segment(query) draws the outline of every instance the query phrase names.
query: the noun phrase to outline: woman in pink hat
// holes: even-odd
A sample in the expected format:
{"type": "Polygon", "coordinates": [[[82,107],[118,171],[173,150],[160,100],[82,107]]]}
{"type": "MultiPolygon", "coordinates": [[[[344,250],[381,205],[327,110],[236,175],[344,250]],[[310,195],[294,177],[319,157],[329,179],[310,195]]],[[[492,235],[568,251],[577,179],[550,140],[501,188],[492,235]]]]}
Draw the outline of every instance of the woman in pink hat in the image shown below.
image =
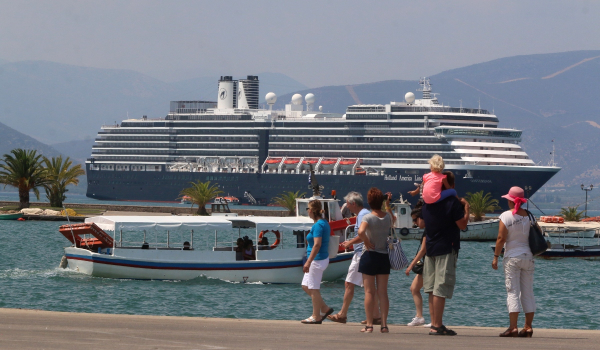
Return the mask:
{"type": "Polygon", "coordinates": [[[507,300],[510,322],[509,328],[499,336],[503,337],[531,337],[533,333],[532,324],[536,307],[533,289],[534,259],[529,246],[529,239],[530,219],[527,211],[520,206],[528,201],[524,197],[523,189],[515,186],[510,189],[508,194],[501,197],[507,199],[510,210],[501,214],[499,230],[492,266],[495,271],[498,267],[498,258],[504,248],[503,264],[505,275],[505,284],[508,295],[507,300]],[[518,316],[521,311],[525,311],[525,325],[519,333],[517,326],[518,316]]]}

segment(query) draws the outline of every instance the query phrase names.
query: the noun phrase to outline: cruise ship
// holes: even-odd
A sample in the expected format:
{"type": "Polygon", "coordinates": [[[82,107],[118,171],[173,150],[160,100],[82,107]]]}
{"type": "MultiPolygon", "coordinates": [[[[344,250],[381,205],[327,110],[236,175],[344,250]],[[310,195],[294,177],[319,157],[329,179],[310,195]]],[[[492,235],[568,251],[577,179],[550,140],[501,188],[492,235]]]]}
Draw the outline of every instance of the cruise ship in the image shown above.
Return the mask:
{"type": "Polygon", "coordinates": [[[460,195],[483,190],[498,199],[512,186],[519,185],[532,195],[561,169],[554,165],[538,166],[520,146],[522,131],[498,127],[498,117],[484,109],[450,107],[439,103],[428,78],[419,79],[421,100],[412,92],[405,93],[403,101],[386,104],[364,104],[348,106],[345,114],[324,113],[321,106],[316,107],[314,94],[294,94],[284,110],[273,110],[278,96],[270,91],[265,97],[268,108],[259,108],[259,80],[256,75],[235,81],[230,75],[219,78],[217,101],[171,101],[169,113],[161,119],[127,119],[116,125],[104,125],[98,135],[86,165],[88,180],[87,197],[103,200],[157,201],[176,201],[182,189],[197,181],[212,181],[226,194],[237,197],[250,204],[269,204],[273,198],[289,191],[308,192],[308,175],[312,168],[328,196],[334,189],[340,198],[349,191],[365,193],[374,186],[397,196],[415,188],[429,170],[428,161],[434,154],[442,155],[447,168],[456,174],[456,190],[460,195]]]}

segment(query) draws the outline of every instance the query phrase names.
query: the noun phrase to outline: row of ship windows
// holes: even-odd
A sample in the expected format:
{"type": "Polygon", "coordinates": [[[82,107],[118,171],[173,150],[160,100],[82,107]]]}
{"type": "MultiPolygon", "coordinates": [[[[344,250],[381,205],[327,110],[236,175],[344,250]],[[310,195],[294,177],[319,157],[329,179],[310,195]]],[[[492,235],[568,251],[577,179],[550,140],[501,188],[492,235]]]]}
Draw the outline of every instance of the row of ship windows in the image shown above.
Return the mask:
{"type": "Polygon", "coordinates": [[[258,135],[250,135],[228,136],[205,136],[201,135],[193,136],[179,136],[165,135],[163,136],[109,136],[98,138],[96,138],[96,141],[122,141],[126,140],[131,141],[165,141],[163,142],[172,141],[248,141],[254,139],[259,139],[258,135]]]}
{"type": "Polygon", "coordinates": [[[399,150],[429,150],[452,151],[451,147],[447,145],[410,145],[400,145],[402,144],[394,145],[368,144],[359,144],[355,145],[351,144],[335,144],[331,145],[315,144],[276,144],[271,146],[273,147],[295,149],[300,147],[304,149],[355,149],[359,150],[364,149],[399,150]]]}
{"type": "Polygon", "coordinates": [[[96,156],[104,158],[101,159],[106,159],[105,157],[112,155],[116,155],[120,156],[125,155],[131,155],[132,157],[140,154],[143,155],[154,155],[175,156],[188,155],[192,156],[196,156],[225,155],[223,154],[232,155],[232,154],[239,155],[245,155],[257,156],[259,150],[246,150],[220,151],[216,152],[212,150],[206,150],[202,151],[194,150],[163,151],[146,151],[142,152],[138,151],[118,150],[113,150],[104,152],[96,151],[92,152],[92,157],[96,156]]]}
{"type": "Polygon", "coordinates": [[[476,121],[489,122],[494,123],[499,121],[496,117],[487,117],[465,116],[439,115],[424,116],[422,115],[415,115],[373,114],[347,114],[346,117],[347,120],[363,120],[373,119],[388,120],[386,119],[395,120],[424,120],[426,116],[429,120],[433,119],[440,120],[453,120],[476,121]]]}
{"type": "Polygon", "coordinates": [[[463,157],[475,157],[494,158],[513,159],[529,159],[529,157],[528,156],[512,155],[507,155],[487,154],[462,154],[463,157]]]}
{"type": "MultiPolygon", "coordinates": [[[[272,135],[361,135],[359,134],[367,135],[371,134],[376,135],[429,135],[433,134],[433,130],[417,129],[408,129],[404,130],[384,128],[374,128],[370,129],[358,128],[344,128],[338,129],[316,128],[291,128],[287,127],[267,130],[264,130],[272,135]]],[[[161,134],[167,136],[172,136],[190,134],[197,134],[200,132],[205,135],[216,134],[246,135],[251,136],[255,136],[263,130],[253,129],[232,129],[228,128],[214,129],[208,129],[204,128],[200,130],[196,129],[145,129],[112,129],[109,131],[102,131],[97,134],[103,137],[121,134],[161,134]]],[[[417,124],[422,126],[422,122],[417,124]]]]}
{"type": "Polygon", "coordinates": [[[94,149],[99,148],[124,147],[129,148],[169,148],[173,149],[180,148],[215,148],[219,149],[224,148],[239,148],[258,147],[258,142],[218,143],[179,143],[171,145],[168,143],[125,143],[107,142],[92,146],[94,149]]]}
{"type": "Polygon", "coordinates": [[[308,141],[331,142],[385,142],[408,143],[440,143],[439,139],[433,137],[413,137],[409,138],[397,137],[367,137],[369,136],[361,137],[352,136],[340,137],[305,137],[283,136],[270,136],[270,141],[279,141],[283,142],[296,141],[308,141]]]}
{"type": "MultiPolygon", "coordinates": [[[[433,154],[433,152],[427,153],[419,153],[415,152],[405,153],[399,153],[383,151],[379,152],[347,152],[341,151],[333,152],[319,151],[318,156],[329,157],[343,157],[350,158],[359,156],[362,157],[379,157],[414,158],[425,158],[429,159],[433,154]]],[[[299,151],[270,151],[268,156],[277,157],[287,156],[294,157],[302,157],[307,155],[303,149],[299,151]]],[[[437,153],[444,158],[460,159],[460,155],[455,153],[439,152],[437,153]]],[[[317,156],[316,154],[311,156],[317,156]]]]}

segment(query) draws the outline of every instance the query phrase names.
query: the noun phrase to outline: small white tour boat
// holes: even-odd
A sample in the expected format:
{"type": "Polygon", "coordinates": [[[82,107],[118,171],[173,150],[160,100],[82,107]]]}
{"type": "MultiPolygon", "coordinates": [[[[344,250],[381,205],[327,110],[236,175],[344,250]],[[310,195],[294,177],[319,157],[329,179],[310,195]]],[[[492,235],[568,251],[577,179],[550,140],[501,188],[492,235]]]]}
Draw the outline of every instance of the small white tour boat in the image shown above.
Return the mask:
{"type": "MultiPolygon", "coordinates": [[[[414,229],[411,214],[412,209],[410,203],[401,197],[399,202],[393,204],[393,212],[396,217],[395,228],[397,234],[399,234],[402,239],[421,239],[424,231],[423,229],[415,228],[414,229]]],[[[461,230],[460,235],[461,241],[494,241],[497,239],[499,227],[499,219],[491,219],[477,222],[469,222],[466,230],[461,230]]]]}
{"type": "MultiPolygon", "coordinates": [[[[112,278],[137,279],[188,280],[203,276],[233,282],[300,283],[303,276],[302,270],[306,257],[305,237],[314,223],[307,215],[306,207],[311,199],[297,199],[297,217],[259,217],[197,216],[99,216],[86,219],[84,224],[62,225],[59,230],[74,245],[66,248],[61,266],[93,276],[112,278]],[[256,260],[242,260],[241,253],[236,251],[236,240],[250,233],[255,239],[253,248],[256,260]],[[263,251],[263,246],[257,246],[260,237],[274,233],[276,242],[263,251]]],[[[343,220],[337,199],[319,199],[324,205],[325,217],[333,228],[329,246],[330,263],[323,276],[324,281],[336,280],[344,276],[347,272],[353,253],[339,248],[345,228],[353,224],[352,220],[343,220]]]]}

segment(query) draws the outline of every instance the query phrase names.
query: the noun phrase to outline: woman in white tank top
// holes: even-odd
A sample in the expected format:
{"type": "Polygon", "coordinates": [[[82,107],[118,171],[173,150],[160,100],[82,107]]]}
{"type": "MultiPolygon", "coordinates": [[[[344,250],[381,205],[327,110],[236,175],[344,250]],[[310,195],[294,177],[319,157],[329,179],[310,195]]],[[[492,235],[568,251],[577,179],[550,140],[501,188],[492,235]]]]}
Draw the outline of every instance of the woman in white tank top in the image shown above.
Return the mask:
{"type": "Polygon", "coordinates": [[[509,210],[501,214],[499,232],[492,266],[495,271],[498,267],[498,259],[503,247],[504,251],[503,263],[505,275],[505,283],[508,296],[507,303],[509,313],[510,325],[506,331],[500,334],[501,337],[531,337],[533,333],[532,323],[536,307],[533,291],[534,260],[529,245],[530,218],[526,210],[519,208],[528,201],[524,198],[524,191],[519,187],[512,187],[507,195],[501,196],[508,200],[509,210]],[[521,311],[525,312],[525,325],[519,333],[517,325],[518,316],[521,311]]]}

